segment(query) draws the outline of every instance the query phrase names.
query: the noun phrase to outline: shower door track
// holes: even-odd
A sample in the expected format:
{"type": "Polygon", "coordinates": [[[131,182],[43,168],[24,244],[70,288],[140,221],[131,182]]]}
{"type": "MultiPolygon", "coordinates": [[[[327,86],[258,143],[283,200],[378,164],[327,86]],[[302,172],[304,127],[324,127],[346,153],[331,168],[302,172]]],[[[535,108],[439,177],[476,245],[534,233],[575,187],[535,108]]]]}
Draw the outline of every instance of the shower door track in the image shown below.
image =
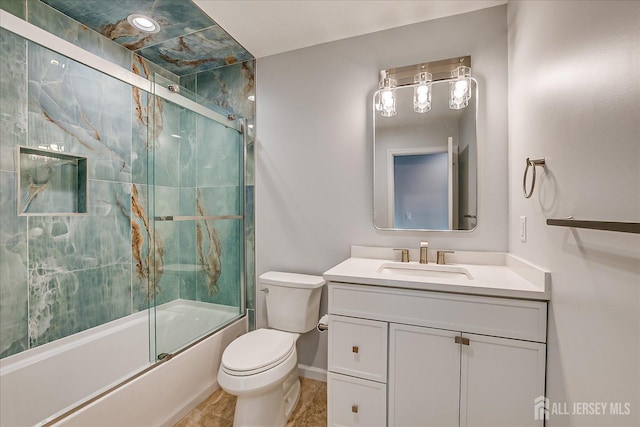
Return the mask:
{"type": "Polygon", "coordinates": [[[229,120],[228,116],[216,112],[177,93],[171,92],[167,87],[159,85],[153,82],[73,44],[9,13],[4,10],[0,10],[0,27],[9,31],[29,41],[33,42],[82,64],[130,85],[138,88],[181,106],[235,130],[244,133],[241,125],[240,120],[229,120]]]}

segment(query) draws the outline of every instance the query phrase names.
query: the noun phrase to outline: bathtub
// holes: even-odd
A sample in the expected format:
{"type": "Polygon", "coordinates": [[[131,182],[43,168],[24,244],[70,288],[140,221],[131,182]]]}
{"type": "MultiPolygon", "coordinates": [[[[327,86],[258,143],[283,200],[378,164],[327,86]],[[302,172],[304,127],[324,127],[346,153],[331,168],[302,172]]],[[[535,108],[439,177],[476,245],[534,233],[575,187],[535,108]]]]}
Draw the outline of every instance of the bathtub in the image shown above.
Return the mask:
{"type": "Polygon", "coordinates": [[[217,388],[216,375],[222,352],[228,343],[246,331],[246,318],[239,318],[236,308],[186,300],[176,300],[155,308],[155,321],[150,324],[147,311],[137,313],[6,358],[0,361],[0,425],[10,427],[41,425],[51,423],[55,425],[130,426],[170,425],[217,388]],[[149,349],[156,339],[159,353],[172,353],[188,343],[201,337],[219,325],[229,325],[219,331],[166,361],[155,365],[149,361],[149,349]],[[65,417],[60,416],[83,404],[81,409],[65,417]]]}

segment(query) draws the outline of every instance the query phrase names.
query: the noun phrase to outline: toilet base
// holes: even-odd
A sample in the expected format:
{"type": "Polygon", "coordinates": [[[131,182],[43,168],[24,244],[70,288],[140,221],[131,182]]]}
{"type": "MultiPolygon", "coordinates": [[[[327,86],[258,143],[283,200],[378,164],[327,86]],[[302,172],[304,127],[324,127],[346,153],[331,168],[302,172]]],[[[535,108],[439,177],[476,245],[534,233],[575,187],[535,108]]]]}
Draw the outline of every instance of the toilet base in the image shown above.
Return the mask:
{"type": "Polygon", "coordinates": [[[296,366],[287,377],[283,383],[270,390],[254,395],[242,395],[237,397],[234,419],[233,423],[234,427],[256,427],[260,426],[269,427],[276,427],[285,426],[288,419],[295,407],[300,397],[300,381],[298,377],[298,370],[296,366]]]}
{"type": "Polygon", "coordinates": [[[285,392],[285,419],[288,420],[296,406],[298,402],[300,396],[301,390],[300,380],[298,376],[298,369],[294,369],[294,370],[284,383],[283,385],[283,389],[285,392]]]}

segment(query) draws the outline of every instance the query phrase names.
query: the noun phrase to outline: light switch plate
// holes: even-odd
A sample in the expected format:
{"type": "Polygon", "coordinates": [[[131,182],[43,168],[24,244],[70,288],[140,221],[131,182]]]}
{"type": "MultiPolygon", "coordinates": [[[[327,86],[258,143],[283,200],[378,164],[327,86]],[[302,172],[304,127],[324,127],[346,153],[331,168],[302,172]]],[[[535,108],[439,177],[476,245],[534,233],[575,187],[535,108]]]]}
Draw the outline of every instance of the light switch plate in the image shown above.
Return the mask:
{"type": "Polygon", "coordinates": [[[520,216],[520,222],[519,233],[520,239],[522,242],[526,242],[527,236],[527,217],[525,216],[520,216]]]}

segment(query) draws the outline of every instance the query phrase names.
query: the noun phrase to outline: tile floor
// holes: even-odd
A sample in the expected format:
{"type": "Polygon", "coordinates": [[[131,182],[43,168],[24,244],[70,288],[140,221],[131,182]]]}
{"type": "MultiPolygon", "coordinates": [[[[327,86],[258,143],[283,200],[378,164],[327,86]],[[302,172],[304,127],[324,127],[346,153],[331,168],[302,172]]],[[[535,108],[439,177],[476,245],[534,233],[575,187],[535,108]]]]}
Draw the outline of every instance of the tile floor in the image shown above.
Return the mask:
{"type": "MultiPolygon", "coordinates": [[[[287,424],[287,427],[325,427],[327,423],[327,390],[326,383],[301,377],[301,394],[297,405],[287,424]]],[[[178,422],[174,427],[232,427],[236,398],[220,389],[215,392],[178,422]]]]}

